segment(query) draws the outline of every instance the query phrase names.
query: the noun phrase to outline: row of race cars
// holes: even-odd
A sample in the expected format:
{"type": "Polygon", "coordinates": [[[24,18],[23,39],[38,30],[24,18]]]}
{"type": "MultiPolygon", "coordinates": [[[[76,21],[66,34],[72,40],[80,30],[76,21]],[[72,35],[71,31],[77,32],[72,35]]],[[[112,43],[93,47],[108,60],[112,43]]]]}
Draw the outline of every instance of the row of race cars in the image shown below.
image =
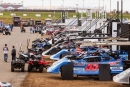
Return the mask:
{"type": "MultiPolygon", "coordinates": [[[[28,60],[28,72],[39,69],[39,72],[42,72],[44,67],[45,68],[46,68],[48,73],[52,73],[57,74],[61,73],[61,77],[67,77],[68,71],[67,74],[66,74],[64,73],[68,70],[61,67],[66,66],[70,64],[70,63],[73,64],[73,73],[72,78],[73,76],[73,75],[82,76],[97,76],[100,78],[99,73],[100,75],[99,65],[102,64],[109,64],[110,66],[110,74],[113,75],[117,74],[118,76],[119,77],[115,76],[113,77],[113,81],[120,83],[124,83],[123,81],[120,81],[119,76],[123,71],[126,72],[123,69],[123,61],[128,60],[128,52],[121,50],[112,51],[112,50],[105,47],[103,48],[96,46],[87,46],[81,47],[79,48],[83,51],[81,53],[77,53],[76,51],[77,49],[76,47],[80,45],[78,43],[77,45],[74,39],[72,40],[69,38],[76,36],[74,37],[78,37],[74,34],[69,34],[61,33],[54,36],[52,37],[54,38],[35,39],[37,40],[32,41],[32,48],[28,48],[28,52],[26,53],[22,51],[18,54],[20,55],[19,58],[24,60],[26,63],[28,60]],[[55,62],[50,66],[49,62],[46,62],[45,59],[46,56],[50,56],[51,61],[52,60],[53,60],[57,61],[55,62]]],[[[12,64],[13,68],[11,66],[11,70],[12,72],[14,67],[15,69],[19,68],[22,66],[17,67],[18,63],[13,63],[12,61],[12,64]]],[[[129,84],[129,80],[126,80],[125,82],[125,84],[129,84]]],[[[127,71],[128,74],[129,72],[129,70],[125,70],[127,71]]],[[[128,75],[126,79],[129,78],[129,76],[128,75]]],[[[24,71],[22,68],[21,69],[21,71],[24,71]]],[[[16,62],[18,61],[13,60],[16,62]]]]}
{"type": "MultiPolygon", "coordinates": [[[[130,84],[129,79],[129,75],[128,73],[130,72],[128,68],[127,73],[128,74],[124,74],[127,76],[121,78],[120,80],[119,76],[122,72],[123,74],[123,70],[125,72],[123,68],[123,61],[128,60],[128,52],[122,51],[124,50],[119,50],[113,51],[110,49],[106,48],[102,48],[95,46],[87,46],[81,47],[82,51],[80,54],[77,54],[76,52],[75,41],[77,40],[71,40],[67,38],[63,38],[65,39],[62,38],[66,36],[64,35],[59,34],[52,37],[54,37],[53,39],[55,43],[53,44],[56,46],[54,46],[48,50],[42,53],[43,56],[46,56],[51,55],[49,59],[56,60],[47,70],[48,73],[52,73],[59,74],[60,72],[62,78],[63,77],[67,77],[67,75],[65,75],[70,73],[66,71],[70,70],[68,69],[70,68],[66,69],[63,70],[62,66],[68,66],[69,68],[69,64],[72,63],[73,65],[73,75],[82,76],[92,76],[94,75],[99,76],[100,72],[99,67],[100,64],[109,64],[110,66],[110,71],[111,75],[120,74],[118,75],[113,77],[113,81],[120,83],[130,84]],[[122,79],[127,79],[124,83],[122,79]],[[55,39],[56,37],[56,41],[55,39]]],[[[69,38],[71,37],[70,35],[69,38]]],[[[68,76],[70,76],[69,74],[68,76]]]]}
{"type": "MultiPolygon", "coordinates": [[[[71,77],[73,77],[73,75],[82,76],[97,76],[100,78],[99,73],[100,75],[99,69],[99,65],[102,64],[109,64],[110,66],[110,71],[111,75],[113,74],[117,74],[117,75],[113,77],[113,81],[120,83],[130,84],[129,83],[129,76],[125,76],[127,77],[125,81],[126,82],[123,82],[124,77],[122,76],[125,75],[127,75],[130,71],[129,69],[125,71],[123,70],[123,62],[124,60],[128,60],[128,52],[127,52],[120,50],[112,51],[111,49],[98,47],[99,46],[86,46],[78,48],[79,44],[76,44],[76,39],[71,39],[71,37],[77,37],[77,34],[72,34],[60,33],[53,36],[52,37],[54,38],[35,39],[37,40],[32,41],[32,46],[31,48],[27,47],[28,51],[29,52],[25,52],[22,50],[22,46],[19,52],[19,57],[12,61],[11,64],[11,71],[14,72],[16,68],[17,69],[21,69],[22,72],[26,71],[25,70],[25,64],[27,61],[28,65],[28,72],[34,71],[34,70],[38,71],[37,70],[41,73],[43,72],[44,68],[45,68],[48,73],[50,73],[59,74],[60,72],[62,78],[65,77],[70,77],[69,73],[71,73],[72,72],[67,72],[69,68],[65,69],[61,67],[67,66],[68,68],[70,64],[74,66],[71,67],[73,68],[72,70],[73,74],[71,74],[71,77]],[[49,62],[45,61],[45,57],[49,55],[51,60],[55,60],[55,61],[51,66],[49,62]],[[77,53],[77,49],[81,49],[83,51],[79,53],[77,53]]],[[[27,40],[28,45],[30,41],[31,40],[27,40]]]]}

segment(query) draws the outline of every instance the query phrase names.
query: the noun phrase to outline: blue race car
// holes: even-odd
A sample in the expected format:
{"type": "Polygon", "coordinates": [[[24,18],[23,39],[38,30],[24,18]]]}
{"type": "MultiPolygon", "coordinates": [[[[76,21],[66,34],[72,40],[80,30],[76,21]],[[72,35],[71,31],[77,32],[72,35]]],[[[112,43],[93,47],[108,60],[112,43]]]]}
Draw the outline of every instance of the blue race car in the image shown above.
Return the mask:
{"type": "Polygon", "coordinates": [[[99,75],[99,64],[110,64],[110,71],[111,69],[110,73],[113,74],[117,74],[123,71],[123,66],[122,61],[125,59],[121,58],[120,60],[116,60],[112,57],[108,56],[110,57],[106,56],[108,57],[103,56],[105,57],[99,56],[88,56],[79,58],[75,58],[77,57],[70,55],[68,55],[63,58],[53,63],[52,66],[47,69],[48,74],[49,73],[52,73],[59,74],[60,72],[63,73],[61,72],[65,70],[62,70],[62,66],[67,65],[70,63],[74,64],[73,65],[73,74],[76,75],[80,76],[81,75],[89,76],[90,75],[99,75]]]}
{"type": "Polygon", "coordinates": [[[35,47],[44,48],[46,50],[52,47],[51,46],[51,45],[48,40],[44,39],[43,41],[35,41],[32,43],[32,47],[35,48],[35,47]]]}
{"type": "MultiPolygon", "coordinates": [[[[124,58],[126,59],[124,60],[128,60],[128,52],[127,52],[123,50],[115,50],[117,51],[112,51],[113,54],[117,54],[119,57],[124,58]]],[[[106,53],[112,56],[110,52],[109,51],[106,53]]]]}
{"type": "MultiPolygon", "coordinates": [[[[72,49],[63,49],[58,52],[57,53],[52,55],[50,58],[50,59],[54,60],[58,60],[65,56],[66,55],[71,54],[75,54],[76,53],[76,49],[74,48],[70,48],[72,49]]],[[[92,54],[98,50],[98,48],[97,47],[93,47],[87,46],[83,48],[82,49],[81,47],[82,51],[86,51],[88,54],[92,54]]]]}

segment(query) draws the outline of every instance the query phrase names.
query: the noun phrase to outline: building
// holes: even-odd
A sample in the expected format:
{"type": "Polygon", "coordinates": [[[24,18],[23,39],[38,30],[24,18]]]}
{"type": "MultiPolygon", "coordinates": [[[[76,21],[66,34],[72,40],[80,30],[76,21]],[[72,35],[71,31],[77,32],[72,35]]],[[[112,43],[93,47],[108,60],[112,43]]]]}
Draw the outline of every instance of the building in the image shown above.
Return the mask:
{"type": "Polygon", "coordinates": [[[2,3],[4,2],[0,3],[0,10],[7,10],[20,9],[24,9],[23,4],[21,3],[2,3]]]}

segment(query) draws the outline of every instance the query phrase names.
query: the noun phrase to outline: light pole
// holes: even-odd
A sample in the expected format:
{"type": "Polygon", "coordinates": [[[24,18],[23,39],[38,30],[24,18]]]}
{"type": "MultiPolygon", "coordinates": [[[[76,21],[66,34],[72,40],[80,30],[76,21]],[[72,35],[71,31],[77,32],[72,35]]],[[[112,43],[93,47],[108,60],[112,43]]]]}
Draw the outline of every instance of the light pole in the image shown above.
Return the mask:
{"type": "Polygon", "coordinates": [[[21,1],[21,2],[23,6],[23,1],[21,1]]]}
{"type": "Polygon", "coordinates": [[[81,17],[83,17],[84,9],[84,0],[83,1],[83,6],[82,13],[81,17]]]}
{"type": "Polygon", "coordinates": [[[51,0],[50,1],[50,11],[51,9],[51,0]]]}
{"type": "Polygon", "coordinates": [[[62,0],[63,2],[63,11],[64,9],[64,0],[62,0]]]}
{"type": "Polygon", "coordinates": [[[45,0],[42,0],[42,10],[43,8],[43,1],[45,0]]]}
{"type": "Polygon", "coordinates": [[[100,8],[100,0],[99,1],[99,10],[100,8]]]}
{"type": "Polygon", "coordinates": [[[111,12],[111,0],[110,1],[110,14],[111,12]]]}
{"type": "Polygon", "coordinates": [[[103,0],[103,18],[105,18],[105,13],[104,2],[106,0],[103,0]]]}
{"type": "Polygon", "coordinates": [[[77,11],[78,13],[78,4],[76,4],[77,11]]]}

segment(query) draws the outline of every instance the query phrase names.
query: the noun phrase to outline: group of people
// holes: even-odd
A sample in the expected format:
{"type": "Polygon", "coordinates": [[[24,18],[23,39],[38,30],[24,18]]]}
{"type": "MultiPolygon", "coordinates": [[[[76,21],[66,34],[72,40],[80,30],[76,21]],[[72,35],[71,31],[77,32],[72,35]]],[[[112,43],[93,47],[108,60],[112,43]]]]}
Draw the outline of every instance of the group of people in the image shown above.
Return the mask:
{"type": "Polygon", "coordinates": [[[33,33],[34,34],[36,30],[37,30],[41,31],[43,27],[42,25],[34,25],[36,26],[31,26],[30,29],[30,33],[33,33]]]}
{"type": "MultiPolygon", "coordinates": [[[[4,61],[7,62],[8,58],[8,53],[9,49],[6,43],[4,47],[3,46],[4,57],[4,61]]],[[[15,60],[16,56],[16,51],[15,46],[12,46],[11,54],[12,56],[12,60],[15,60]]]]}

